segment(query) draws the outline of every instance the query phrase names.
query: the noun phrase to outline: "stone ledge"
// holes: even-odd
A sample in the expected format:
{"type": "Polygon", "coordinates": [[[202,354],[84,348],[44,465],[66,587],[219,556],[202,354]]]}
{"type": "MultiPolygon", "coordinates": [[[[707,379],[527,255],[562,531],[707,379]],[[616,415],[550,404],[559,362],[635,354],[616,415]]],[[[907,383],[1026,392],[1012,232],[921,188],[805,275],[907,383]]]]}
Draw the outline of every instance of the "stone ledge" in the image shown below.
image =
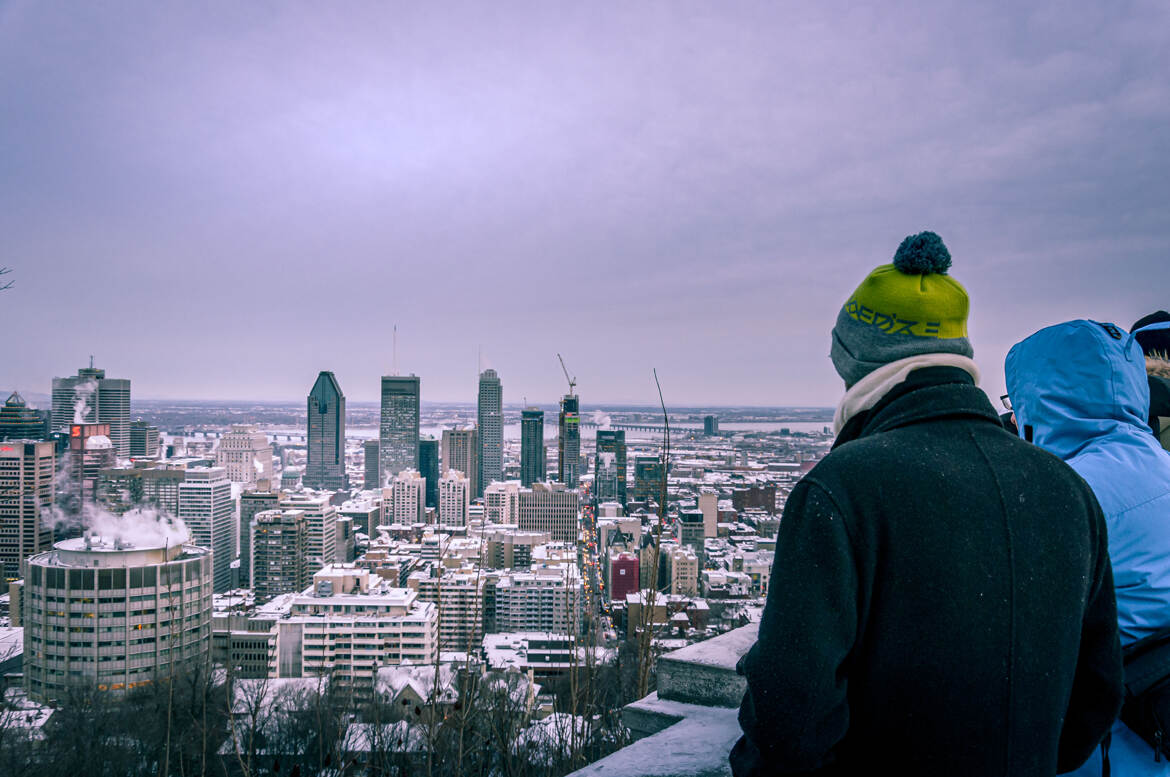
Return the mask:
{"type": "Polygon", "coordinates": [[[736,674],[735,667],[741,656],[745,654],[757,638],[759,624],[750,624],[722,635],[661,656],[656,665],[658,696],[663,699],[702,705],[729,708],[738,708],[746,687],[745,679],[736,674]]]}
{"type": "Polygon", "coordinates": [[[625,708],[639,705],[641,715],[660,721],[672,720],[676,722],[574,773],[569,777],[727,777],[731,775],[728,754],[741,734],[735,709],[697,705],[659,699],[655,693],[625,708]]]}

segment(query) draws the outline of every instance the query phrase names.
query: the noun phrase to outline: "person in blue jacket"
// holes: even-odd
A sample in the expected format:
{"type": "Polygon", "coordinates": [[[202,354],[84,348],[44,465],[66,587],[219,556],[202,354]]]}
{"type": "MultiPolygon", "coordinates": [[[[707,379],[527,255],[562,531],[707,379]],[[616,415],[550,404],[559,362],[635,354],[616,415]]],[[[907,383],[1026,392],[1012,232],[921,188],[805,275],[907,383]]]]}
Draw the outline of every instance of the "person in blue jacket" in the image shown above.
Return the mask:
{"type": "MultiPolygon", "coordinates": [[[[1116,596],[1120,636],[1123,647],[1170,625],[1170,455],[1150,432],[1148,418],[1150,398],[1144,354],[1133,336],[1114,325],[1080,319],[1045,328],[1011,348],[1005,366],[1007,388],[1020,435],[1066,461],[1092,488],[1105,515],[1116,596]]],[[[1156,758],[1152,747],[1118,721],[1113,728],[1109,753],[1113,776],[1170,775],[1170,762],[1156,758]]],[[[1103,762],[1099,751],[1076,774],[1102,774],[1103,762]]]]}

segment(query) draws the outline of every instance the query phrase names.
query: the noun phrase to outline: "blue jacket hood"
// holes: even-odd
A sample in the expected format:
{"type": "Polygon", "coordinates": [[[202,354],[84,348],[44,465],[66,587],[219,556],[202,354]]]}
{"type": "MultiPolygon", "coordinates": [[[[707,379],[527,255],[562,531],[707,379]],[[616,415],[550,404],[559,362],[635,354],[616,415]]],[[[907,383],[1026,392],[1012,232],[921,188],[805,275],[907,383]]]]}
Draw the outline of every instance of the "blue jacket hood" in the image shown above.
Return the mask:
{"type": "Polygon", "coordinates": [[[1033,431],[1033,442],[1065,460],[1073,458],[1092,442],[1106,436],[1120,438],[1148,436],[1149,389],[1143,353],[1138,343],[1123,330],[1113,325],[1084,320],[1076,320],[1045,328],[1013,347],[1007,357],[1005,369],[1007,387],[1021,436],[1029,425],[1033,431]]]}

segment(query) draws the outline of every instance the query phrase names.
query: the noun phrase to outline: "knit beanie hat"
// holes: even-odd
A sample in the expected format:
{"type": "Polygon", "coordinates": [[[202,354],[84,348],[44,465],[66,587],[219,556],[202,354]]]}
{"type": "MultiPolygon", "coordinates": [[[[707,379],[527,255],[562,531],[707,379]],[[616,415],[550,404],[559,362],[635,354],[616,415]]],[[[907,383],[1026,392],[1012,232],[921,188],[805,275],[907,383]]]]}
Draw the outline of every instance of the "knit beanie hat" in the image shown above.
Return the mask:
{"type": "MultiPolygon", "coordinates": [[[[1170,329],[1162,329],[1139,333],[1135,337],[1145,354],[1153,352],[1158,352],[1163,354],[1170,353],[1170,329]]],[[[1132,332],[1155,323],[1170,322],[1170,313],[1161,310],[1144,317],[1135,322],[1130,331],[1132,332]]]]}
{"type": "Polygon", "coordinates": [[[882,365],[908,357],[929,353],[948,353],[971,357],[973,350],[967,337],[968,296],[963,286],[946,274],[951,262],[950,254],[940,237],[933,232],[926,231],[904,238],[891,264],[881,266],[872,271],[842,307],[832,334],[831,358],[838,373],[850,387],[882,365]]]}

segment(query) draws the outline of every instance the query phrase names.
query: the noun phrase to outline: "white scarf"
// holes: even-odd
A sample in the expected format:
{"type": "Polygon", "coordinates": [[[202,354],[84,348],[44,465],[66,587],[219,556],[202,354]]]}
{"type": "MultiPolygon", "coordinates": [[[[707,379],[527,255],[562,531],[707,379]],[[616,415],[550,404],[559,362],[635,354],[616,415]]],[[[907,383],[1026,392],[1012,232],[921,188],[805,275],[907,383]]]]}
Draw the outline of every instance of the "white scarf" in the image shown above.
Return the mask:
{"type": "Polygon", "coordinates": [[[872,408],[895,386],[906,380],[909,373],[917,369],[935,366],[950,366],[962,369],[969,373],[978,384],[980,377],[980,372],[974,361],[966,356],[949,353],[927,353],[902,359],[888,363],[871,372],[847,390],[836,410],[833,424],[835,434],[839,434],[847,422],[858,413],[872,408]]]}

